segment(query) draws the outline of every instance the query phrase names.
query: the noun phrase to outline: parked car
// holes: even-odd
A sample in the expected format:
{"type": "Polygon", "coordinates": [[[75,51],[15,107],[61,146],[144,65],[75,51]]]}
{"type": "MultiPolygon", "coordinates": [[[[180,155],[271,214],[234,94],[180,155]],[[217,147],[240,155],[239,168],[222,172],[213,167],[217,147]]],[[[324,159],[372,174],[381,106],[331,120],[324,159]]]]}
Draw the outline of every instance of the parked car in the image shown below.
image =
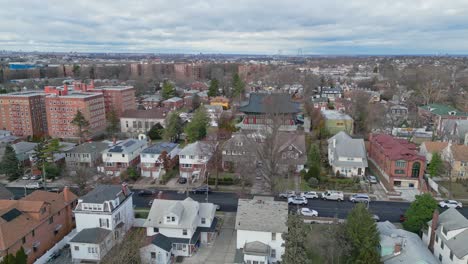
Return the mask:
{"type": "Polygon", "coordinates": [[[288,198],[294,196],[295,196],[295,192],[293,191],[286,191],[284,192],[279,194],[279,197],[282,198],[288,198]]]}
{"type": "Polygon", "coordinates": [[[53,252],[47,259],[47,262],[52,262],[52,260],[54,260],[59,257],[61,253],[59,252],[61,251],[57,251],[53,252]]]}
{"type": "Polygon", "coordinates": [[[369,182],[372,184],[377,184],[378,182],[377,183],[377,178],[374,176],[368,176],[369,182]]]}
{"type": "Polygon", "coordinates": [[[351,196],[350,197],[350,201],[355,203],[360,202],[369,203],[370,201],[370,197],[366,194],[355,194],[351,196]]]}
{"type": "Polygon", "coordinates": [[[22,180],[29,180],[30,179],[30,175],[24,175],[22,178],[22,180]]]}
{"type": "Polygon", "coordinates": [[[43,187],[41,182],[30,182],[32,183],[28,183],[25,187],[27,189],[41,189],[43,187]]]}
{"type": "Polygon", "coordinates": [[[380,221],[380,217],[378,215],[374,214],[373,213],[372,218],[375,222],[379,222],[380,221]]]}
{"type": "Polygon", "coordinates": [[[32,175],[30,178],[30,180],[40,180],[42,178],[41,175],[32,175]]]}
{"type": "Polygon", "coordinates": [[[439,206],[443,208],[455,208],[457,209],[462,208],[462,203],[455,200],[444,200],[439,203],[439,206]]]}
{"type": "Polygon", "coordinates": [[[307,192],[300,193],[302,194],[300,195],[308,199],[318,199],[319,197],[318,193],[314,191],[309,191],[307,192]]]}
{"type": "Polygon", "coordinates": [[[205,185],[203,186],[201,186],[192,190],[191,192],[195,194],[202,194],[211,193],[212,189],[209,186],[205,185]]]}
{"type": "Polygon", "coordinates": [[[156,191],[154,190],[141,190],[138,192],[138,196],[151,196],[156,194],[156,191]]]}
{"type": "Polygon", "coordinates": [[[329,190],[323,193],[322,194],[322,199],[327,200],[331,200],[342,201],[344,200],[344,196],[343,192],[339,191],[331,191],[329,190]]]}
{"type": "Polygon", "coordinates": [[[318,216],[318,212],[315,210],[314,210],[307,208],[303,207],[305,208],[300,208],[298,209],[298,213],[304,216],[308,216],[312,217],[313,216],[317,217],[318,216]]]}
{"type": "Polygon", "coordinates": [[[187,182],[187,178],[181,177],[179,177],[177,182],[180,184],[186,184],[187,182]]]}
{"type": "Polygon", "coordinates": [[[306,198],[301,196],[292,196],[288,198],[288,204],[302,205],[306,205],[308,203],[306,198]]]}

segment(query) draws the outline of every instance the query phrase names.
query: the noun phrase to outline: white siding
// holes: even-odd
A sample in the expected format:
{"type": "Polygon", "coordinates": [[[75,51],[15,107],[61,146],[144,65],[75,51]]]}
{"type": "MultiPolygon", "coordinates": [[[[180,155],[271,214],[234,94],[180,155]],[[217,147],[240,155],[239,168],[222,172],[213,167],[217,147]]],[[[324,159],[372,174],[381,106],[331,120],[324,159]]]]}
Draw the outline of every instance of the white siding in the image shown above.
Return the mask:
{"type": "Polygon", "coordinates": [[[245,243],[257,241],[261,242],[270,246],[271,248],[276,250],[276,258],[270,259],[273,261],[280,261],[281,257],[284,253],[284,248],[282,245],[285,241],[281,238],[282,233],[276,233],[276,240],[272,242],[272,233],[268,232],[253,231],[243,230],[237,230],[237,249],[244,248],[245,243]]]}

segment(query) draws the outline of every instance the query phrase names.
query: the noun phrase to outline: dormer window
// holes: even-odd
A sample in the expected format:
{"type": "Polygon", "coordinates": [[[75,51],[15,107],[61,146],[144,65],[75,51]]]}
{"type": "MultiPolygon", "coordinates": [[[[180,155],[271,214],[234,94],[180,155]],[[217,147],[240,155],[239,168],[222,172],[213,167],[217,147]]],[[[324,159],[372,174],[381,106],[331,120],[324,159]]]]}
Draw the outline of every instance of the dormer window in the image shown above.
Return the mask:
{"type": "Polygon", "coordinates": [[[166,217],[166,222],[171,222],[171,217],[169,216],[166,217]]]}

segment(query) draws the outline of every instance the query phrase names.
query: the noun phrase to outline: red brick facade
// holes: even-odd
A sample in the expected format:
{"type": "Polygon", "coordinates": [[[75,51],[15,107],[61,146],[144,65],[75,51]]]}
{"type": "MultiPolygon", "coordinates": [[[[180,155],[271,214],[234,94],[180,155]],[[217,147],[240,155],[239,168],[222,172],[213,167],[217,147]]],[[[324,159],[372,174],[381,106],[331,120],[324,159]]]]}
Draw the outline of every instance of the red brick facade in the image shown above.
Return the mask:
{"type": "Polygon", "coordinates": [[[101,87],[97,87],[93,90],[89,90],[92,92],[101,92],[104,96],[105,110],[107,114],[112,110],[114,110],[117,116],[117,117],[121,117],[122,113],[128,110],[136,110],[136,102],[135,93],[136,89],[131,86],[105,86],[101,87]]]}

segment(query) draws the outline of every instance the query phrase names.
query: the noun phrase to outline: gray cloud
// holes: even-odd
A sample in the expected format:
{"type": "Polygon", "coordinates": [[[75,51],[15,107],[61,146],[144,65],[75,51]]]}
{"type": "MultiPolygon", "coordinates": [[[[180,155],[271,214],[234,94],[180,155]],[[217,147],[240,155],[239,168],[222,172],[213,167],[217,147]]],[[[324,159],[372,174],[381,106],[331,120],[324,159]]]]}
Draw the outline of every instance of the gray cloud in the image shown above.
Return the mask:
{"type": "Polygon", "coordinates": [[[285,53],[293,53],[300,48],[306,53],[312,54],[413,53],[425,54],[438,52],[455,53],[468,53],[468,0],[397,0],[381,0],[377,2],[370,0],[336,1],[324,0],[310,1],[288,0],[240,0],[232,1],[142,0],[138,1],[94,0],[61,1],[49,0],[30,0],[18,1],[0,0],[0,49],[55,51],[73,51],[170,52],[255,53],[272,54],[281,49],[285,53]]]}

